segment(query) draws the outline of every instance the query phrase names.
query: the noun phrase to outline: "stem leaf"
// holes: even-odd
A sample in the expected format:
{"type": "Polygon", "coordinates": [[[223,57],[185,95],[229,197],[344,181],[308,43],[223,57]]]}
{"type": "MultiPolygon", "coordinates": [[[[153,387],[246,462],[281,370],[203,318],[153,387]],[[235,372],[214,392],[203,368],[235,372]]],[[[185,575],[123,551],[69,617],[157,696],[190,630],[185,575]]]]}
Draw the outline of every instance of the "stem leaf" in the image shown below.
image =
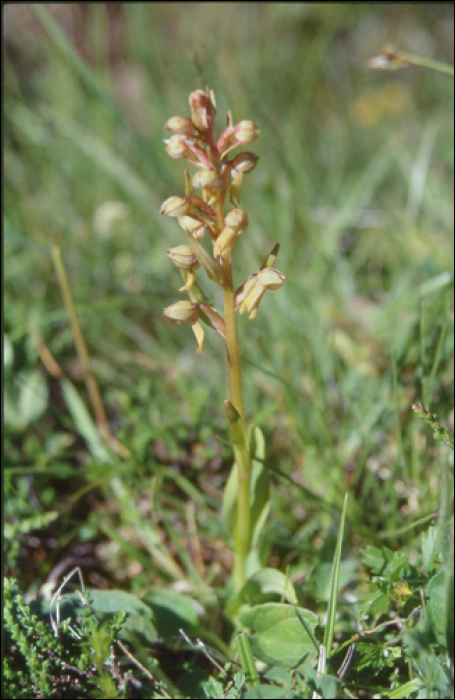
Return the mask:
{"type": "MultiPolygon", "coordinates": [[[[262,432],[258,426],[253,426],[250,436],[251,445],[250,449],[251,463],[250,494],[250,529],[251,535],[250,546],[251,550],[257,547],[260,534],[266,521],[270,508],[270,488],[268,471],[264,464],[265,452],[265,442],[262,432]]],[[[232,537],[236,540],[237,530],[238,466],[236,461],[233,466],[224,492],[223,509],[223,517],[232,537]]],[[[240,440],[241,427],[238,427],[238,439],[240,440]]],[[[239,421],[243,424],[239,415],[239,421]]]]}
{"type": "Polygon", "coordinates": [[[222,269],[210,255],[198,240],[188,231],[184,230],[188,243],[201,266],[205,271],[208,277],[222,287],[225,283],[223,271],[222,269]]]}

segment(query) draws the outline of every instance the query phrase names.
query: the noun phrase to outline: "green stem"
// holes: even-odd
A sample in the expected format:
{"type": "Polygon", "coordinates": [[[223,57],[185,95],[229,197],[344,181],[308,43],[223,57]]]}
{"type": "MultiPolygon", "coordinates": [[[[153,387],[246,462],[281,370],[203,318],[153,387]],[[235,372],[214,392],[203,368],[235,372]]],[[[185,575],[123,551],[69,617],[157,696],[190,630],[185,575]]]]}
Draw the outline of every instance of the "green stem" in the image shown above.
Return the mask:
{"type": "Polygon", "coordinates": [[[409,53],[405,51],[399,51],[398,54],[400,58],[408,63],[427,68],[441,72],[446,73],[452,76],[454,75],[454,67],[446,63],[409,53]]]}
{"type": "Polygon", "coordinates": [[[247,455],[244,465],[244,469],[240,470],[240,462],[238,459],[238,473],[239,477],[238,490],[238,526],[236,546],[236,554],[234,564],[233,578],[235,591],[237,592],[241,589],[245,582],[246,576],[246,560],[249,552],[250,540],[250,478],[249,459],[247,455]]]}
{"type": "MultiPolygon", "coordinates": [[[[224,274],[224,283],[223,287],[224,297],[224,314],[229,381],[230,400],[242,418],[243,422],[245,423],[241,374],[241,367],[237,323],[235,313],[235,297],[233,281],[231,254],[229,257],[222,260],[222,266],[224,274]]],[[[222,192],[219,191],[215,207],[217,215],[217,223],[218,231],[220,234],[224,227],[224,197],[222,192]]]]}
{"type": "Polygon", "coordinates": [[[223,263],[223,270],[225,275],[226,283],[224,287],[224,313],[227,355],[229,378],[230,400],[245,422],[243,399],[240,356],[237,325],[235,311],[235,303],[232,274],[232,266],[230,260],[223,263]]]}
{"type": "Polygon", "coordinates": [[[237,493],[237,521],[234,533],[235,542],[234,583],[235,592],[238,592],[245,582],[246,559],[248,555],[251,541],[250,530],[250,476],[251,466],[248,436],[244,420],[230,401],[224,401],[231,430],[231,440],[234,452],[235,463],[237,467],[238,486],[237,493]]]}
{"type": "MultiPolygon", "coordinates": [[[[246,559],[249,551],[250,537],[250,477],[251,467],[248,443],[243,398],[240,354],[237,323],[235,312],[235,297],[233,281],[231,255],[222,262],[225,281],[223,288],[224,296],[224,318],[229,381],[229,391],[230,401],[237,412],[243,425],[244,440],[239,442],[234,436],[233,424],[231,419],[231,439],[238,471],[237,535],[235,544],[236,548],[233,577],[235,590],[239,591],[245,581],[245,575],[246,559]]],[[[223,204],[223,197],[219,196],[216,205],[219,231],[223,230],[224,225],[223,204]]]]}
{"type": "MultiPolygon", "coordinates": [[[[236,550],[233,575],[234,579],[234,587],[236,591],[240,590],[245,581],[245,571],[250,539],[250,472],[251,468],[249,454],[247,438],[240,446],[233,445],[238,471],[237,535],[236,540],[236,550]]],[[[240,357],[237,325],[235,313],[235,304],[232,274],[232,266],[229,258],[223,266],[226,278],[226,284],[224,288],[224,314],[229,377],[230,399],[232,404],[238,413],[246,434],[246,427],[243,400],[240,357]]]]}

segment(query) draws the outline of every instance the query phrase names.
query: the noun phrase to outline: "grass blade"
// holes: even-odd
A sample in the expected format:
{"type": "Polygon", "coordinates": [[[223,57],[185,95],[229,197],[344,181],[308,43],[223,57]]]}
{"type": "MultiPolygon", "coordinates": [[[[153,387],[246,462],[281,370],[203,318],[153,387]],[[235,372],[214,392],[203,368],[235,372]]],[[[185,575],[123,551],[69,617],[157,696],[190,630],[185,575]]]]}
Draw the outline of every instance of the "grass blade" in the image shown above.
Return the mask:
{"type": "Polygon", "coordinates": [[[346,515],[347,502],[348,498],[347,492],[345,496],[338,535],[333,566],[330,588],[330,593],[327,620],[323,643],[327,651],[327,657],[330,658],[330,652],[333,640],[337,602],[338,585],[339,579],[341,559],[342,545],[346,515]]]}
{"type": "Polygon", "coordinates": [[[245,675],[246,683],[249,688],[259,684],[259,678],[257,672],[256,667],[252,653],[250,642],[246,632],[240,632],[237,638],[238,649],[241,665],[245,675]]]}

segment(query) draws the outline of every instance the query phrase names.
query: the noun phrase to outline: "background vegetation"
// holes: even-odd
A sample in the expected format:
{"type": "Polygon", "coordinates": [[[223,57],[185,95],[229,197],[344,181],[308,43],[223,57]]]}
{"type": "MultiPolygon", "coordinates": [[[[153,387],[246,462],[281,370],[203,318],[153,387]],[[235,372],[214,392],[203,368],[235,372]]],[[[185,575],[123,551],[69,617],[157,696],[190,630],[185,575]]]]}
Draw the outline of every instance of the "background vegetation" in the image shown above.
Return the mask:
{"type": "MultiPolygon", "coordinates": [[[[232,627],[222,612],[233,558],[219,512],[231,460],[223,402],[226,397],[223,347],[216,334],[208,335],[202,357],[198,356],[190,327],[177,329],[162,318],[162,308],[178,300],[179,277],[165,249],[184,242],[177,224],[159,215],[161,201],[183,191],[182,167],[165,154],[163,124],[173,115],[188,115],[188,93],[207,85],[216,92],[220,131],[229,108],[235,121],[251,118],[262,131],[254,149],[261,159],[240,193],[251,224],[237,264],[238,285],[258,266],[275,242],[281,242],[279,268],[287,277],[282,291],[264,300],[257,320],[239,319],[248,421],[260,424],[268,440],[267,464],[273,473],[272,505],[264,554],[266,565],[289,574],[303,606],[325,615],[330,574],[344,494],[349,493],[340,586],[342,607],[336,632],[339,645],[358,630],[372,570],[378,561],[360,554],[367,546],[402,563],[383,577],[386,605],[368,613],[370,626],[408,614],[419,604],[423,588],[447,557],[452,523],[453,453],[410,408],[420,401],[453,432],[453,78],[416,66],[391,72],[369,70],[367,64],[387,44],[453,64],[453,8],[452,4],[289,3],[132,3],[108,4],[6,5],[4,16],[4,180],[5,574],[28,601],[46,601],[72,567],[79,565],[89,589],[125,591],[148,601],[155,614],[170,607],[153,595],[186,593],[186,633],[197,634],[232,656],[232,627]],[[98,440],[49,249],[58,240],[112,432],[131,454],[124,460],[98,440]],[[422,554],[422,541],[435,545],[422,554]]],[[[383,653],[384,638],[360,654],[351,674],[352,692],[368,697],[414,679],[433,677],[416,657],[431,642],[404,643],[401,634],[387,640],[393,648],[415,649],[385,665],[372,656],[383,653]]],[[[157,643],[144,630],[138,658],[150,671],[155,659],[176,684],[170,695],[195,697],[207,672],[189,664],[196,653],[176,655],[183,642],[176,631],[155,626],[157,643]]],[[[112,691],[100,665],[96,682],[110,698],[112,691]]],[[[19,669],[17,641],[8,650],[12,669],[19,669]]],[[[437,679],[423,697],[444,697],[437,679]]],[[[70,692],[50,683],[54,698],[70,692]]],[[[442,652],[430,634],[436,659],[442,652]]]]}

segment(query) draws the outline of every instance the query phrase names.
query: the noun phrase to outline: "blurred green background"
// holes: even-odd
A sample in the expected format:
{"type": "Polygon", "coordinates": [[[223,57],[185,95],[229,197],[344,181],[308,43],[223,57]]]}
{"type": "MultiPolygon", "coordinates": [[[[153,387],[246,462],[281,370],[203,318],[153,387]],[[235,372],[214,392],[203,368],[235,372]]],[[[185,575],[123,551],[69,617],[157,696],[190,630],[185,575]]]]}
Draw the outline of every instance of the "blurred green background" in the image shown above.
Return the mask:
{"type": "MultiPolygon", "coordinates": [[[[4,285],[7,491],[11,524],[30,514],[27,507],[60,515],[41,554],[33,551],[26,564],[43,578],[69,541],[92,541],[108,520],[98,509],[112,498],[122,502],[121,522],[136,508],[147,521],[152,474],[155,493],[168,490],[167,512],[203,492],[215,513],[230,461],[223,404],[227,389],[224,350],[218,336],[209,334],[201,358],[189,326],[176,327],[162,318],[162,308],[180,299],[181,278],[166,256],[166,248],[185,242],[177,223],[158,214],[165,198],[184,193],[183,162],[169,159],[163,145],[165,120],[175,115],[189,116],[188,93],[208,85],[216,92],[219,132],[230,109],[234,120],[253,119],[262,134],[251,148],[261,157],[255,171],[244,179],[240,197],[251,226],[235,247],[236,284],[255,272],[276,241],[282,245],[276,266],[287,276],[281,293],[264,297],[257,320],[239,319],[248,420],[260,423],[268,437],[270,464],[308,488],[308,500],[285,482],[277,481],[272,519],[277,548],[298,547],[301,537],[320,548],[320,534],[333,522],[319,503],[339,505],[346,488],[353,492],[350,518],[367,539],[433,512],[439,505],[439,461],[448,459],[409,408],[413,402],[422,401],[453,427],[453,78],[415,65],[396,71],[372,71],[367,64],[386,44],[453,64],[453,5],[441,3],[131,3],[4,6],[4,285]],[[57,380],[44,372],[31,328],[38,329],[47,347],[85,400],[84,386],[50,253],[53,240],[59,240],[82,326],[113,432],[133,452],[129,464],[117,468],[121,489],[81,440],[57,380]],[[189,480],[176,489],[175,473],[189,480]]],[[[132,559],[112,566],[110,575],[124,578],[132,559]]],[[[123,538],[141,550],[145,545],[128,534],[123,538]]],[[[16,560],[23,572],[26,545],[16,560]]],[[[201,508],[201,526],[213,527],[201,508]]]]}

